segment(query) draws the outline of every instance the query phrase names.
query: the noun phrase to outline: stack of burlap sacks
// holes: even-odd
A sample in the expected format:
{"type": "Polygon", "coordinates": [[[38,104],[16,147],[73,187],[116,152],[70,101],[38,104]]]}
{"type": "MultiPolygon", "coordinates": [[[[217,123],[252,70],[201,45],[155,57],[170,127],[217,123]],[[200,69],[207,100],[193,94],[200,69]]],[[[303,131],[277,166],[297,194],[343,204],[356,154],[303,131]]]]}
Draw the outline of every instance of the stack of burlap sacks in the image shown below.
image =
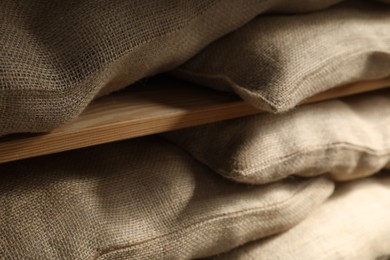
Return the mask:
{"type": "Polygon", "coordinates": [[[169,75],[219,90],[235,92],[250,104],[268,113],[146,137],[13,162],[0,164],[0,259],[180,259],[201,258],[234,259],[386,259],[390,254],[390,174],[385,169],[390,167],[390,94],[387,90],[297,107],[299,103],[318,93],[348,83],[390,77],[390,6],[384,1],[307,0],[303,1],[271,0],[233,0],[99,1],[85,0],[77,1],[5,1],[0,4],[0,135],[27,132],[47,132],[77,117],[94,98],[111,93],[148,76],[169,71],[169,75]]]}

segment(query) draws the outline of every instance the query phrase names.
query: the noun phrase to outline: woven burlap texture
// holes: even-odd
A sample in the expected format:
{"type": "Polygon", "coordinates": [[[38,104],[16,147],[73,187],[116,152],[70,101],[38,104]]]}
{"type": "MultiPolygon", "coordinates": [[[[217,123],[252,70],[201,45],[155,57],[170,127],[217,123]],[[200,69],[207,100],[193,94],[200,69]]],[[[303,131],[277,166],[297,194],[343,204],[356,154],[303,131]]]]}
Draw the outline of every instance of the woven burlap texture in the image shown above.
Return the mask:
{"type": "Polygon", "coordinates": [[[230,182],[209,170],[179,148],[155,137],[151,137],[111,144],[44,157],[0,165],[0,259],[183,259],[209,256],[226,251],[250,241],[283,231],[295,225],[326,200],[333,193],[333,183],[325,179],[292,179],[266,186],[249,186],[230,182]]]}
{"type": "Polygon", "coordinates": [[[276,0],[271,1],[243,0],[197,0],[193,1],[179,0],[144,0],[130,1],[120,0],[115,2],[104,0],[100,1],[84,0],[78,1],[4,0],[0,5],[0,135],[21,132],[41,132],[51,130],[78,116],[93,98],[127,86],[142,78],[174,68],[194,55],[202,48],[212,41],[248,22],[258,14],[264,12],[310,11],[323,8],[340,0],[321,1],[317,0],[298,1],[276,0]]]}
{"type": "Polygon", "coordinates": [[[306,98],[323,91],[345,84],[358,81],[378,79],[390,76],[390,8],[383,4],[358,1],[348,1],[322,11],[300,15],[288,15],[260,16],[243,27],[210,45],[203,51],[172,74],[219,90],[231,90],[237,93],[245,100],[256,107],[270,111],[279,112],[289,110],[306,98]]]}
{"type": "Polygon", "coordinates": [[[336,180],[349,180],[368,176],[373,174],[390,163],[390,94],[387,90],[353,97],[325,102],[299,107],[285,114],[263,114],[166,133],[164,136],[190,152],[194,157],[224,176],[239,182],[254,183],[267,183],[276,181],[291,175],[310,176],[327,173],[336,180]]]}
{"type": "Polygon", "coordinates": [[[376,178],[372,177],[342,185],[337,186],[334,195],[306,219],[295,227],[286,232],[268,239],[251,243],[229,253],[215,259],[253,260],[270,259],[290,260],[294,259],[307,260],[315,259],[326,260],[348,259],[352,260],[373,259],[384,260],[389,259],[390,255],[390,173],[386,173],[387,176],[376,178]]]}

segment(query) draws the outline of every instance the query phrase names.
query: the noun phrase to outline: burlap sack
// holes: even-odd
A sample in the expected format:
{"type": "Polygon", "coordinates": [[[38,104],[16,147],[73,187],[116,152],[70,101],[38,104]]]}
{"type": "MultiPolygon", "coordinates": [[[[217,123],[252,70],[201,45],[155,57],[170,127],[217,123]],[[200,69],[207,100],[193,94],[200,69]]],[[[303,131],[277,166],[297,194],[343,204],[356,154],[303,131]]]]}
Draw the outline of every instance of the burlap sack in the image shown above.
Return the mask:
{"type": "Polygon", "coordinates": [[[267,183],[279,180],[291,175],[312,176],[324,173],[329,173],[331,177],[337,180],[348,180],[368,176],[378,171],[389,163],[390,159],[390,91],[383,91],[343,99],[324,102],[300,107],[285,114],[278,115],[264,114],[175,131],[164,135],[168,139],[173,141],[188,151],[196,158],[224,176],[239,182],[254,183],[267,183]]]}
{"type": "Polygon", "coordinates": [[[248,0],[229,0],[225,1],[209,0],[145,0],[129,1],[121,0],[113,2],[106,0],[97,1],[87,0],[54,1],[36,0],[3,0],[0,5],[0,135],[21,132],[37,132],[48,131],[76,117],[94,97],[122,88],[144,77],[174,68],[189,58],[212,41],[244,24],[260,13],[265,12],[309,11],[324,8],[341,0],[311,0],[299,1],[277,0],[268,1],[248,0]]]}
{"type": "Polygon", "coordinates": [[[333,183],[325,179],[293,179],[266,186],[250,186],[233,183],[222,178],[197,162],[179,148],[156,138],[151,137],[106,145],[28,160],[0,165],[0,259],[183,259],[209,256],[229,250],[246,242],[280,232],[290,228],[303,219],[333,192],[333,183]]]}
{"type": "Polygon", "coordinates": [[[390,258],[390,177],[388,175],[381,178],[370,178],[349,183],[336,188],[335,194],[317,210],[301,223],[284,233],[271,238],[251,243],[229,253],[215,258],[218,259],[247,260],[274,259],[287,260],[291,259],[308,260],[316,259],[331,260],[357,260],[370,259],[385,260],[390,258]]]}
{"type": "Polygon", "coordinates": [[[256,107],[270,111],[279,112],[289,110],[306,98],[323,91],[345,84],[358,81],[377,79],[390,76],[390,9],[387,5],[366,1],[348,1],[326,10],[302,15],[286,15],[260,16],[235,32],[215,42],[180,68],[173,75],[221,90],[232,90],[238,94],[245,100],[256,107]]]}

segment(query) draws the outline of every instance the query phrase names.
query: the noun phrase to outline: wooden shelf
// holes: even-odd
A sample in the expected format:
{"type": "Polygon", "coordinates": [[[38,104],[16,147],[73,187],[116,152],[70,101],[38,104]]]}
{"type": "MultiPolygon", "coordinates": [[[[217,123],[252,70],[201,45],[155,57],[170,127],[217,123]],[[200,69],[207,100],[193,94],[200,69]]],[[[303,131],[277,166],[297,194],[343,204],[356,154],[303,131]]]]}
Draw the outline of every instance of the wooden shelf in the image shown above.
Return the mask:
{"type": "MultiPolygon", "coordinates": [[[[160,77],[149,80],[123,91],[99,99],[91,103],[81,116],[72,122],[47,134],[25,135],[17,135],[0,138],[0,163],[17,160],[54,153],[152,134],[224,120],[255,114],[261,111],[250,106],[232,94],[214,91],[185,82],[160,77]]],[[[333,89],[315,96],[303,102],[310,103],[379,89],[390,86],[390,79],[363,82],[333,89]]]]}

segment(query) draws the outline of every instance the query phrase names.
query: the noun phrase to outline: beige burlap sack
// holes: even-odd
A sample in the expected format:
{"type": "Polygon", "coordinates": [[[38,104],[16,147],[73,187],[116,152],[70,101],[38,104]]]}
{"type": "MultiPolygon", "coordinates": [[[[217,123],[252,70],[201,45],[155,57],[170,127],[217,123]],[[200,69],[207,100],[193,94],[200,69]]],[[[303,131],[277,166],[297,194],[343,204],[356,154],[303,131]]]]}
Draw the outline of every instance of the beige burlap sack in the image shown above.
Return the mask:
{"type": "Polygon", "coordinates": [[[301,223],[286,232],[268,239],[253,242],[229,253],[215,258],[218,259],[251,260],[270,259],[291,260],[295,259],[304,260],[320,259],[327,260],[345,260],[385,260],[390,259],[390,178],[388,174],[380,178],[369,178],[338,186],[334,195],[317,210],[301,223]]]}
{"type": "Polygon", "coordinates": [[[390,76],[390,9],[387,5],[366,1],[349,1],[325,10],[308,14],[296,15],[278,15],[260,16],[235,32],[224,37],[209,46],[203,51],[174,72],[176,76],[218,89],[234,91],[245,100],[256,107],[270,111],[279,112],[289,110],[305,99],[320,92],[345,84],[358,81],[378,79],[390,76]]]}
{"type": "Polygon", "coordinates": [[[112,1],[72,0],[68,1],[22,0],[4,0],[0,5],[0,135],[21,132],[37,132],[48,131],[76,117],[94,97],[122,88],[142,78],[174,68],[194,55],[202,48],[212,41],[244,24],[261,12],[295,12],[322,9],[341,0],[311,0],[299,1],[277,0],[268,1],[248,0],[228,0],[224,1],[210,0],[163,0],[112,1]]]}
{"type": "Polygon", "coordinates": [[[155,137],[151,137],[117,143],[6,164],[0,164],[0,259],[183,259],[209,256],[226,251],[252,240],[268,236],[291,228],[326,200],[333,193],[333,183],[323,178],[286,180],[269,186],[249,186],[230,182],[201,165],[179,148],[155,137]]]}
{"type": "Polygon", "coordinates": [[[240,182],[253,183],[267,183],[279,180],[291,175],[312,176],[328,172],[332,178],[339,180],[349,180],[369,176],[389,164],[390,158],[390,91],[382,91],[338,100],[334,100],[310,105],[306,105],[284,114],[264,114],[180,130],[163,135],[187,150],[196,158],[224,176],[240,182]]]}

